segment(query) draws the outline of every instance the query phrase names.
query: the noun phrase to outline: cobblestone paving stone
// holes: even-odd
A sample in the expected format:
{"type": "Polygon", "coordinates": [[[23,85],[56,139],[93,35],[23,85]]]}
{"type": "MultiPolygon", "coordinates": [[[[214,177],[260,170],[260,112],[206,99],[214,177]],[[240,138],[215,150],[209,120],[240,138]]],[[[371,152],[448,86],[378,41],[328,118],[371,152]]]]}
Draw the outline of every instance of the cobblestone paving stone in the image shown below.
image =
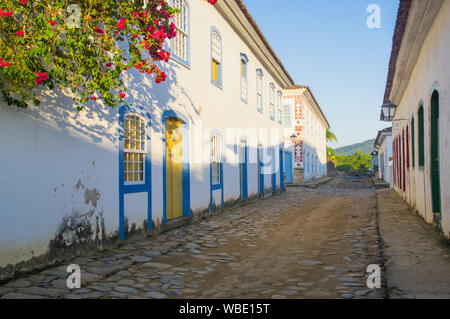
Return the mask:
{"type": "Polygon", "coordinates": [[[100,252],[92,256],[77,258],[63,265],[0,286],[0,298],[52,298],[85,299],[110,298],[114,299],[133,298],[155,299],[178,298],[194,299],[199,298],[338,298],[346,299],[381,298],[385,296],[385,289],[371,290],[366,288],[366,269],[369,264],[382,264],[375,206],[375,192],[366,179],[338,178],[315,189],[289,188],[287,192],[228,211],[196,224],[183,227],[152,238],[128,242],[116,249],[100,252]],[[82,272],[82,289],[70,291],[65,285],[67,264],[79,264],[82,272]]]}

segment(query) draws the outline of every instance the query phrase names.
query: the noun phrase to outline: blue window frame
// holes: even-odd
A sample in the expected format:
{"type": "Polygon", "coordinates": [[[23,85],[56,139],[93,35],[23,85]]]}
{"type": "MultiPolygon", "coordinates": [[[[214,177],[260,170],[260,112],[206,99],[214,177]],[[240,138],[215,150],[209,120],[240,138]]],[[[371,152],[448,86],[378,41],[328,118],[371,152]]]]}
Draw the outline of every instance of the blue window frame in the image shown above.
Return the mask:
{"type": "Polygon", "coordinates": [[[187,0],[172,0],[172,7],[180,10],[180,13],[177,13],[174,17],[174,22],[176,26],[176,30],[177,34],[171,41],[171,58],[175,61],[189,68],[190,66],[190,9],[187,0]]]}
{"type": "Polygon", "coordinates": [[[247,57],[244,53],[240,53],[240,91],[241,101],[247,104],[248,98],[248,75],[247,77],[248,71],[248,63],[249,61],[247,57]]]}
{"type": "Polygon", "coordinates": [[[136,108],[129,106],[122,106],[119,110],[119,233],[121,241],[125,239],[125,216],[124,212],[125,208],[124,202],[125,194],[142,193],[148,192],[148,229],[150,232],[152,227],[151,182],[151,167],[150,144],[151,120],[150,116],[147,112],[143,112],[141,108],[136,108]]]}
{"type": "Polygon", "coordinates": [[[223,60],[222,53],[222,38],[217,28],[213,26],[211,27],[210,46],[211,47],[210,51],[211,59],[210,57],[211,63],[211,83],[222,89],[222,58],[223,60]]]}
{"type": "Polygon", "coordinates": [[[277,105],[278,121],[281,125],[282,123],[282,91],[278,91],[277,96],[277,105]]]}
{"type": "Polygon", "coordinates": [[[270,83],[270,95],[269,99],[270,107],[269,106],[270,114],[270,119],[274,121],[275,121],[275,85],[272,83],[270,83]]]}
{"type": "Polygon", "coordinates": [[[263,113],[263,72],[261,69],[257,69],[256,71],[256,75],[257,101],[257,110],[261,113],[263,113]]]}

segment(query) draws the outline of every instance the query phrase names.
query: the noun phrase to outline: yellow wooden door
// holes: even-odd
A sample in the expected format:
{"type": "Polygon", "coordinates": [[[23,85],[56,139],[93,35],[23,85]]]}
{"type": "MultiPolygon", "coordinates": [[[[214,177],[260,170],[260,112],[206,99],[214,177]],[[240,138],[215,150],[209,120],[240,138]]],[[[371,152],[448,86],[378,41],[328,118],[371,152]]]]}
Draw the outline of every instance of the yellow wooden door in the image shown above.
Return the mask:
{"type": "Polygon", "coordinates": [[[168,220],[179,218],[183,216],[183,204],[182,206],[183,198],[182,175],[183,156],[182,147],[182,124],[180,120],[176,119],[168,119],[166,122],[166,195],[167,193],[166,202],[166,215],[168,220]]]}

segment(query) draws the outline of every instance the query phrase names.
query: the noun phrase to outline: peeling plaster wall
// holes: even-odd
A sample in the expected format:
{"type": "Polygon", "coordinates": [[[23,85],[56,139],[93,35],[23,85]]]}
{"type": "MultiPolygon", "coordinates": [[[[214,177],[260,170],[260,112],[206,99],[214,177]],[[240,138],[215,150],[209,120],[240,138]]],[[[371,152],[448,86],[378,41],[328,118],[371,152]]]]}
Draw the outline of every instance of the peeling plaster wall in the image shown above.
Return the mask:
{"type": "Polygon", "coordinates": [[[116,115],[111,111],[100,107],[94,108],[92,112],[78,113],[73,109],[71,99],[61,96],[54,96],[47,93],[42,93],[44,101],[40,107],[24,110],[2,104],[0,108],[1,153],[0,196],[0,267],[37,257],[47,252],[53,247],[60,245],[72,246],[104,236],[103,232],[112,233],[118,228],[115,213],[117,209],[117,183],[112,182],[118,179],[117,167],[118,163],[117,156],[116,115]],[[81,228],[92,226],[93,231],[81,228]]]}
{"type": "MultiPolygon", "coordinates": [[[[433,223],[430,171],[430,111],[433,86],[437,85],[440,96],[440,165],[441,187],[442,217],[441,225],[443,233],[450,238],[450,192],[445,186],[450,184],[450,147],[449,143],[450,129],[450,73],[448,61],[450,54],[450,1],[444,1],[439,13],[436,18],[423,45],[418,59],[410,78],[409,83],[398,107],[396,118],[407,119],[415,118],[415,131],[418,135],[418,119],[417,114],[420,102],[424,101],[425,137],[425,168],[418,168],[418,155],[416,159],[416,168],[407,173],[407,193],[397,188],[396,189],[419,213],[428,223],[433,223]]],[[[401,126],[393,128],[393,136],[397,135],[406,125],[403,121],[401,126]]],[[[418,141],[416,137],[416,153],[418,154],[418,141]]]]}

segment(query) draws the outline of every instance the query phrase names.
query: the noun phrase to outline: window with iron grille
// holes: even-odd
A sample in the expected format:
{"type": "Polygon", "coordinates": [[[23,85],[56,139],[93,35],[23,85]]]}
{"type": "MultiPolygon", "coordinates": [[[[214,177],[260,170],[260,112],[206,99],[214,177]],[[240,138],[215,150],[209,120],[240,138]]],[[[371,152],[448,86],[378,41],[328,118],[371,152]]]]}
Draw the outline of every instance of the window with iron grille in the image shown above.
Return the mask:
{"type": "Polygon", "coordinates": [[[188,19],[189,15],[188,6],[185,0],[174,0],[173,7],[181,11],[174,16],[174,23],[176,27],[176,36],[173,41],[172,55],[179,58],[183,62],[188,63],[189,37],[189,23],[188,19]]]}
{"type": "Polygon", "coordinates": [[[219,136],[215,135],[211,137],[211,158],[212,180],[212,184],[215,185],[219,185],[221,182],[220,166],[221,164],[221,141],[219,136]]]}
{"type": "Polygon", "coordinates": [[[147,154],[146,131],[147,122],[144,118],[136,114],[129,114],[124,116],[124,182],[127,184],[141,184],[145,183],[145,163],[147,154]]]}

